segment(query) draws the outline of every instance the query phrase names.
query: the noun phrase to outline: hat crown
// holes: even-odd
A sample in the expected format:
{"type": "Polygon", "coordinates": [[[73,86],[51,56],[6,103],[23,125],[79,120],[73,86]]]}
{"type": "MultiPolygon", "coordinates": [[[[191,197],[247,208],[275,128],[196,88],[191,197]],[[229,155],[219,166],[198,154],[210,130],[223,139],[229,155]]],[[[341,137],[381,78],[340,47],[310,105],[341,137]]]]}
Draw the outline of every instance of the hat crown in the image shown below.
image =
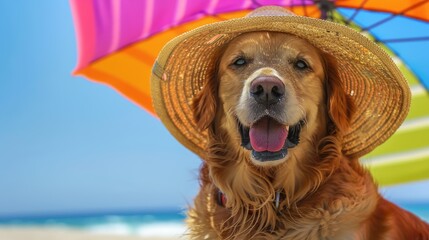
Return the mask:
{"type": "Polygon", "coordinates": [[[245,16],[247,17],[251,17],[270,16],[292,16],[296,15],[292,12],[284,8],[276,6],[266,6],[255,9],[245,16]]]}

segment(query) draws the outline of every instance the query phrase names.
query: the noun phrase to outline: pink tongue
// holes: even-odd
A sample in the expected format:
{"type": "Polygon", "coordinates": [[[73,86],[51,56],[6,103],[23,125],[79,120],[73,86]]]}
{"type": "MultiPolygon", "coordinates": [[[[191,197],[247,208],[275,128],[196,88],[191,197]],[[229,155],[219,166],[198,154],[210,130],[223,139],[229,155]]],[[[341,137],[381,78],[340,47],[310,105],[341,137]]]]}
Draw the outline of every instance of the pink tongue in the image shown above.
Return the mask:
{"type": "Polygon", "coordinates": [[[285,126],[272,119],[268,117],[264,117],[253,125],[251,126],[249,134],[250,136],[250,141],[253,149],[258,152],[267,151],[271,152],[275,152],[280,151],[283,147],[286,139],[288,135],[288,131],[287,131],[285,126]]]}

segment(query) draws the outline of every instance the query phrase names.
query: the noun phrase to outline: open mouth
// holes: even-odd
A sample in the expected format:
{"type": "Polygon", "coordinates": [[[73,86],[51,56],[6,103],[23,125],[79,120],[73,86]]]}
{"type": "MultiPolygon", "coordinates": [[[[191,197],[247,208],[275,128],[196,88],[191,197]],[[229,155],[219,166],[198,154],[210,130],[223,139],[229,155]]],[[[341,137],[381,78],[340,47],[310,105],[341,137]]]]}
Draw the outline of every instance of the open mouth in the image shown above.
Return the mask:
{"type": "Polygon", "coordinates": [[[265,116],[250,126],[250,128],[246,127],[239,123],[239,128],[242,139],[242,146],[247,149],[252,151],[252,156],[254,160],[263,162],[279,160],[285,158],[288,153],[288,149],[294,147],[299,144],[300,139],[299,137],[301,129],[304,124],[304,121],[300,121],[296,124],[292,126],[288,126],[280,123],[274,119],[268,116],[265,116]]]}

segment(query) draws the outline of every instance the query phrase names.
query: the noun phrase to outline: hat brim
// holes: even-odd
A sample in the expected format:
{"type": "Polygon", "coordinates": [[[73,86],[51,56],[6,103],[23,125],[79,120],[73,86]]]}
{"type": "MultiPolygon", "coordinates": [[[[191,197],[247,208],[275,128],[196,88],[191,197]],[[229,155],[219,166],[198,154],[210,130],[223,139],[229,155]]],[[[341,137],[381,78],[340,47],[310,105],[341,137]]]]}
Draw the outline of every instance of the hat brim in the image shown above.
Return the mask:
{"type": "Polygon", "coordinates": [[[207,139],[207,133],[198,129],[194,121],[191,106],[194,97],[213,74],[216,57],[224,46],[235,37],[245,32],[264,31],[281,32],[295,35],[306,40],[323,51],[337,58],[339,75],[343,83],[344,90],[358,107],[351,121],[351,127],[344,136],[343,149],[344,154],[351,157],[359,157],[369,152],[389,138],[402,123],[407,115],[410,103],[410,92],[407,82],[388,54],[372,41],[351,28],[335,23],[322,20],[298,16],[256,16],[236,19],[205,25],[177,37],[170,41],[161,51],[154,66],[151,78],[151,89],[154,107],[158,115],[167,128],[179,142],[200,156],[204,158],[207,139]]]}

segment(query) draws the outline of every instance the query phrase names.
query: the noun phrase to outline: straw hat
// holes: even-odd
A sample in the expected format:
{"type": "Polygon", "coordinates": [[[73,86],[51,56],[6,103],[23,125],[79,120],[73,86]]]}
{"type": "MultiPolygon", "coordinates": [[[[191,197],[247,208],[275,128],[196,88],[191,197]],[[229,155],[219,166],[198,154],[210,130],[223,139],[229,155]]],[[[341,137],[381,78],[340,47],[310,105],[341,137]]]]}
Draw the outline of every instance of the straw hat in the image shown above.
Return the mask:
{"type": "Polygon", "coordinates": [[[207,132],[198,130],[194,121],[191,106],[193,99],[213,73],[216,62],[215,56],[220,52],[223,46],[242,33],[257,31],[272,31],[293,34],[308,41],[318,48],[334,56],[339,63],[339,74],[344,86],[344,90],[356,104],[357,110],[353,117],[351,127],[344,137],[343,152],[349,157],[359,157],[369,152],[389,138],[401,124],[408,113],[410,101],[410,93],[408,85],[400,71],[387,54],[373,42],[351,28],[328,21],[293,15],[285,9],[278,7],[263,7],[254,11],[246,17],[205,25],[176,37],[164,46],[155,63],[151,79],[151,88],[154,107],[159,117],[171,133],[185,146],[200,156],[204,158],[207,139],[207,132]]]}

